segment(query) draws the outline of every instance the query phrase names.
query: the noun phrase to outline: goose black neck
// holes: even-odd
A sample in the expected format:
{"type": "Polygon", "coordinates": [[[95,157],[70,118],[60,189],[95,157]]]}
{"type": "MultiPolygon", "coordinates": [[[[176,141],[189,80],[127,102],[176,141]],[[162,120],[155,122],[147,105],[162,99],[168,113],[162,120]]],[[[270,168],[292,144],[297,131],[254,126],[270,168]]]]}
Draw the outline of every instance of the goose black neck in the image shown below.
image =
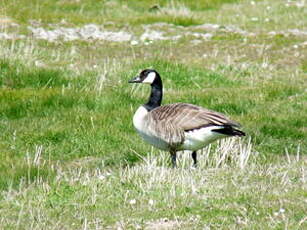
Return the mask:
{"type": "Polygon", "coordinates": [[[162,81],[158,73],[156,73],[157,75],[154,81],[151,85],[151,93],[148,102],[143,106],[149,111],[150,111],[157,107],[161,106],[162,99],[163,95],[163,88],[162,81]]]}

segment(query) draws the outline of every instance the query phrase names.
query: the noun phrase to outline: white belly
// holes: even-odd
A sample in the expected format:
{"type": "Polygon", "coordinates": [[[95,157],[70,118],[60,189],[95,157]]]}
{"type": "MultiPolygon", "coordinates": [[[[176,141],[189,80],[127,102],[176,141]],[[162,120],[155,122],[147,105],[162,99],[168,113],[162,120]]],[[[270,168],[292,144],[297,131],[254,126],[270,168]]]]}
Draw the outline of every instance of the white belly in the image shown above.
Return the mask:
{"type": "Polygon", "coordinates": [[[222,127],[214,126],[209,126],[211,127],[207,127],[187,132],[185,132],[185,140],[182,146],[181,147],[182,150],[191,150],[195,151],[204,147],[218,139],[220,139],[224,137],[226,137],[227,136],[216,132],[212,132],[211,130],[220,128],[222,127]]]}
{"type": "Polygon", "coordinates": [[[148,111],[142,106],[140,106],[133,116],[133,124],[139,134],[144,140],[146,142],[152,145],[157,148],[164,150],[168,150],[168,143],[157,137],[153,135],[154,134],[150,131],[150,127],[147,127],[146,122],[146,116],[148,113],[148,111]]]}
{"type": "Polygon", "coordinates": [[[166,142],[154,136],[150,135],[147,134],[139,130],[137,130],[139,134],[143,139],[146,142],[150,144],[159,149],[164,150],[169,150],[168,146],[170,146],[166,142]]]}

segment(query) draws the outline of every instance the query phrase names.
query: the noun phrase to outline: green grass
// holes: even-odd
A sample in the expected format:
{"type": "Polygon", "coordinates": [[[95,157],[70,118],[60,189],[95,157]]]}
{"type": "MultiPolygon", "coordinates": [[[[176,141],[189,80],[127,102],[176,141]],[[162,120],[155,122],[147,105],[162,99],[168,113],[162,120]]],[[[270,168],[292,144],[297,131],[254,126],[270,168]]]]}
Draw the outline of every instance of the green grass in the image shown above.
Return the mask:
{"type": "Polygon", "coordinates": [[[303,36],[268,35],[271,30],[281,31],[296,28],[303,31],[303,10],[298,7],[286,7],[283,1],[256,1],[256,5],[252,7],[250,1],[180,1],[167,3],[163,1],[28,1],[1,1],[1,14],[20,24],[19,29],[9,28],[3,32],[16,30],[28,36],[29,20],[41,20],[43,28],[55,27],[47,23],[58,23],[64,18],[68,27],[78,27],[84,24],[103,23],[108,30],[119,29],[133,32],[137,37],[144,32],[143,24],[163,22],[186,27],[173,27],[172,35],[179,31],[206,32],[192,26],[204,23],[217,23],[221,25],[233,25],[258,35],[250,36],[220,31],[215,33],[211,40],[192,43],[193,37],[183,37],[177,41],[155,41],[151,44],[141,44],[134,46],[129,44],[103,41],[64,41],[48,42],[31,38],[15,40],[0,40],[0,228],[7,229],[99,229],[203,229],[303,229],[306,224],[306,205],[305,170],[307,142],[306,115],[306,62],[302,45],[305,40],[303,36]],[[214,144],[200,154],[200,167],[192,171],[189,153],[179,153],[179,169],[171,169],[168,153],[161,152],[144,143],[134,130],[131,117],[139,105],[146,102],[150,90],[148,86],[127,84],[143,68],[154,68],[160,73],[165,87],[163,103],[188,102],[221,112],[241,123],[248,136],[240,141],[236,139],[214,144]],[[159,10],[149,10],[155,4],[159,5],[159,10]],[[258,22],[251,21],[250,17],[260,17],[258,22]],[[264,21],[267,16],[272,19],[269,23],[264,21]]]}
{"type": "MultiPolygon", "coordinates": [[[[131,149],[146,153],[145,144],[140,149],[133,140],[137,138],[131,124],[131,117],[137,105],[146,102],[148,94],[148,87],[140,87],[132,93],[130,86],[126,83],[129,78],[137,73],[138,69],[154,66],[160,72],[162,77],[167,76],[164,82],[166,89],[171,91],[165,95],[165,103],[171,103],[177,101],[188,102],[205,106],[211,109],[225,113],[244,124],[246,130],[258,144],[255,148],[264,155],[282,154],[285,148],[295,149],[306,136],[306,132],[301,129],[307,116],[299,113],[304,107],[295,101],[285,103],[290,96],[304,91],[298,85],[279,82],[270,82],[252,87],[241,77],[229,79],[225,75],[196,67],[189,67],[179,63],[175,64],[166,61],[156,60],[144,61],[129,67],[129,72],[124,71],[109,81],[98,96],[93,83],[89,75],[81,76],[71,76],[73,72],[66,70],[56,71],[32,66],[27,67],[19,63],[9,63],[3,59],[2,66],[1,114],[3,130],[2,135],[3,150],[4,157],[8,154],[15,157],[7,161],[12,161],[18,155],[23,156],[28,151],[32,151],[37,146],[44,145],[43,155],[49,158],[53,161],[58,160],[66,161],[90,156],[107,158],[107,164],[130,163],[135,162],[137,158],[131,153],[131,149]],[[207,87],[200,90],[194,90],[195,84],[207,87]],[[119,77],[125,80],[119,84],[115,81],[119,77]],[[17,138],[6,139],[15,132],[17,138]],[[123,140],[129,144],[122,146],[123,140]],[[117,154],[120,147],[122,154],[117,154]]],[[[4,167],[4,175],[7,168],[12,168],[9,164],[4,167]]],[[[14,176],[15,170],[11,178],[20,178],[14,176]]]]}
{"type": "MultiPolygon", "coordinates": [[[[80,24],[84,24],[90,21],[97,23],[105,23],[112,20],[116,22],[118,26],[122,26],[128,22],[135,24],[162,22],[167,22],[179,25],[188,26],[186,25],[200,24],[202,20],[197,20],[190,16],[177,16],[165,14],[161,14],[151,11],[152,6],[156,5],[162,8],[169,7],[170,4],[165,1],[123,1],[119,0],[115,1],[105,1],[87,0],[80,3],[76,1],[56,1],[56,0],[41,2],[34,1],[16,0],[11,1],[5,0],[1,2],[2,10],[2,14],[13,18],[19,22],[27,23],[29,19],[34,20],[38,20],[44,23],[58,23],[64,19],[68,19],[69,23],[80,24]],[[20,8],[19,5],[24,5],[25,7],[20,8]],[[144,15],[144,11],[149,14],[144,15]]],[[[197,13],[205,10],[219,8],[224,2],[236,2],[236,0],[220,0],[216,1],[208,0],[203,0],[198,2],[180,1],[172,5],[176,8],[178,6],[183,6],[189,8],[197,13]]]]}
{"type": "Polygon", "coordinates": [[[64,77],[62,72],[52,69],[41,69],[37,68],[31,69],[25,67],[18,63],[10,63],[8,60],[2,59],[0,65],[0,76],[1,74],[0,82],[0,87],[3,88],[15,89],[30,88],[47,88],[62,87],[67,87],[69,81],[64,77]]]}
{"type": "Polygon", "coordinates": [[[271,220],[262,223],[263,228],[282,228],[286,226],[294,229],[304,217],[304,213],[293,210],[304,210],[303,203],[298,202],[300,198],[307,194],[299,191],[300,183],[294,179],[302,176],[294,169],[300,165],[294,162],[287,164],[280,162],[277,168],[265,169],[253,164],[244,170],[240,170],[236,172],[231,169],[219,169],[207,171],[198,170],[194,171],[184,168],[173,170],[169,168],[162,168],[149,159],[148,163],[131,168],[93,173],[88,174],[87,170],[79,174],[78,169],[62,174],[66,178],[71,178],[70,181],[65,181],[49,183],[47,188],[40,184],[18,194],[8,192],[7,196],[20,202],[12,202],[7,199],[1,203],[6,210],[10,204],[11,214],[3,213],[1,218],[17,218],[20,225],[31,223],[35,226],[46,228],[55,221],[57,228],[70,228],[74,226],[93,228],[98,225],[103,228],[121,225],[125,228],[145,227],[149,225],[167,224],[165,218],[173,228],[177,225],[184,229],[207,226],[224,229],[247,228],[258,228],[261,220],[269,218],[271,220]],[[36,201],[30,208],[26,201],[34,197],[36,201]],[[18,218],[19,207],[30,210],[32,214],[21,211],[18,218]],[[259,176],[264,170],[268,170],[265,175],[259,176]],[[274,186],[282,181],[283,186],[274,186]],[[218,180],[223,180],[224,184],[219,184],[218,180]]]}

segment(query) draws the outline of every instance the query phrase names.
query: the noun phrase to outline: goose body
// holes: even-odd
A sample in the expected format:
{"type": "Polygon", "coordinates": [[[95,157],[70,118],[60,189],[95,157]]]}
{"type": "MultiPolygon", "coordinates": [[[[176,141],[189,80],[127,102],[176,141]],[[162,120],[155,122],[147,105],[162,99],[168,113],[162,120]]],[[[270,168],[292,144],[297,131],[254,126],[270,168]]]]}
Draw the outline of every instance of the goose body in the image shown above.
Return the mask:
{"type": "Polygon", "coordinates": [[[154,70],[147,69],[142,71],[139,76],[129,81],[131,83],[145,83],[150,84],[152,88],[150,97],[148,102],[138,108],[133,117],[133,124],[140,136],[148,143],[159,149],[170,151],[172,158],[173,166],[176,166],[176,152],[182,150],[189,150],[193,151],[192,155],[195,167],[197,162],[196,155],[196,151],[221,138],[232,136],[244,136],[245,133],[237,129],[239,125],[238,123],[231,120],[224,115],[220,113],[203,108],[195,105],[184,103],[178,103],[165,105],[161,106],[163,91],[162,82],[159,74],[154,70]]]}

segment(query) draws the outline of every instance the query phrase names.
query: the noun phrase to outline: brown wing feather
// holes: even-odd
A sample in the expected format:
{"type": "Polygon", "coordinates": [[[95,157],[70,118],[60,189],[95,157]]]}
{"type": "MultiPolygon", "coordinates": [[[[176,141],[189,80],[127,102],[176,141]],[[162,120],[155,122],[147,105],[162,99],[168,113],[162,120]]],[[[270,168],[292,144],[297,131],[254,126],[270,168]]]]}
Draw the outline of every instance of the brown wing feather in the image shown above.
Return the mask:
{"type": "Polygon", "coordinates": [[[152,119],[160,122],[162,121],[168,124],[172,124],[172,126],[183,131],[191,130],[209,126],[234,126],[239,127],[239,124],[229,119],[224,115],[220,113],[203,108],[195,105],[184,103],[175,103],[177,104],[172,104],[161,106],[151,111],[150,115],[152,119]]]}
{"type": "Polygon", "coordinates": [[[184,103],[175,103],[177,104],[172,104],[161,106],[149,112],[146,119],[146,125],[148,128],[148,133],[153,136],[162,140],[169,144],[169,148],[175,148],[184,142],[185,133],[183,132],[209,126],[239,126],[239,124],[235,122],[230,120],[222,114],[202,108],[202,107],[184,103]]]}

